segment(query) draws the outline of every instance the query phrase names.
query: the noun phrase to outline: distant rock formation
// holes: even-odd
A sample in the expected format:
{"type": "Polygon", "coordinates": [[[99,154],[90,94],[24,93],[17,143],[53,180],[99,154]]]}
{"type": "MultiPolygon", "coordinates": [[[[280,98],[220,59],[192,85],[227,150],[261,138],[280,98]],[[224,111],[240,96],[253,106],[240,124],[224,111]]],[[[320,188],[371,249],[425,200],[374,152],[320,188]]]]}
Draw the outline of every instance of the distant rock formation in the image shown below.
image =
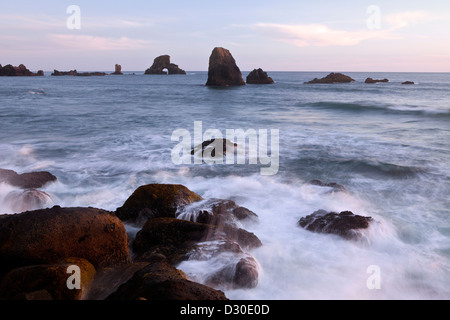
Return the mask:
{"type": "Polygon", "coordinates": [[[324,84],[343,83],[347,83],[354,82],[355,80],[348,76],[341,73],[331,73],[325,77],[320,79],[316,78],[308,82],[304,82],[307,84],[324,84]]]}
{"type": "Polygon", "coordinates": [[[115,75],[123,75],[122,71],[120,70],[122,69],[121,65],[117,64],[115,64],[115,72],[110,74],[115,75]]]}
{"type": "Polygon", "coordinates": [[[209,61],[208,78],[206,86],[240,86],[245,85],[241,72],[229,50],[220,47],[216,47],[212,52],[209,61]]]}
{"type": "Polygon", "coordinates": [[[0,76],[44,76],[44,72],[40,69],[37,73],[33,73],[22,64],[21,64],[17,67],[10,64],[9,64],[5,66],[0,65],[0,76]]]}
{"type": "Polygon", "coordinates": [[[401,84],[405,85],[414,85],[415,83],[411,81],[406,81],[401,84]]]}
{"type": "Polygon", "coordinates": [[[171,75],[176,74],[186,74],[185,70],[180,69],[179,66],[170,62],[170,56],[168,55],[163,55],[154,59],[153,65],[148,69],[145,72],[145,74],[160,74],[158,75],[167,74],[171,75]],[[167,72],[163,70],[167,68],[167,72]]]}
{"type": "Polygon", "coordinates": [[[369,79],[368,77],[365,81],[365,83],[369,84],[373,84],[378,82],[382,82],[386,83],[390,81],[387,79],[386,78],[381,80],[377,79],[373,79],[369,77],[369,79]]]}
{"type": "Polygon", "coordinates": [[[104,72],[88,72],[78,73],[77,70],[66,71],[62,71],[54,70],[54,72],[50,75],[53,76],[104,76],[107,74],[104,72]]]}
{"type": "Polygon", "coordinates": [[[272,78],[268,76],[266,72],[264,72],[260,67],[259,69],[255,69],[247,76],[246,81],[247,84],[273,84],[274,82],[272,78]]]}

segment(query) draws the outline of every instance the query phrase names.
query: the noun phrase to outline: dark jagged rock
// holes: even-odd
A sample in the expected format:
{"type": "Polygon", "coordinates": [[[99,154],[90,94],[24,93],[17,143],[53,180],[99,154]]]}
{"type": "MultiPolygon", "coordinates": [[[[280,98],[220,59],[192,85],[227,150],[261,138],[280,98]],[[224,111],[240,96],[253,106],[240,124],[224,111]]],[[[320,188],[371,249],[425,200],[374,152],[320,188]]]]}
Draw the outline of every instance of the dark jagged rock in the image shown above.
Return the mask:
{"type": "Polygon", "coordinates": [[[249,84],[273,84],[274,82],[272,78],[268,76],[269,75],[260,68],[259,69],[255,69],[251,72],[249,74],[246,79],[246,83],[249,84]]]}
{"type": "Polygon", "coordinates": [[[170,56],[168,55],[163,55],[154,59],[153,65],[148,69],[145,72],[145,74],[160,74],[158,75],[167,74],[171,75],[178,74],[186,74],[185,70],[180,69],[179,66],[170,62],[170,56]],[[167,68],[167,72],[163,70],[167,68]]]}
{"type": "Polygon", "coordinates": [[[238,146],[237,143],[235,143],[229,140],[225,139],[211,139],[206,141],[202,142],[202,144],[195,147],[191,150],[191,154],[193,155],[198,152],[201,151],[201,155],[202,157],[205,153],[205,152],[213,157],[217,156],[216,155],[216,150],[220,150],[219,146],[222,146],[221,152],[218,152],[218,156],[222,155],[225,156],[227,152],[227,150],[231,150],[234,152],[235,148],[238,146]]]}
{"type": "Polygon", "coordinates": [[[24,173],[22,174],[18,174],[12,170],[0,169],[0,183],[2,182],[7,183],[14,186],[26,189],[40,188],[51,182],[58,180],[54,175],[50,173],[45,171],[24,173]]]}
{"type": "Polygon", "coordinates": [[[169,184],[152,184],[141,186],[135,190],[133,194],[126,200],[122,207],[116,209],[116,214],[120,219],[124,221],[141,225],[145,223],[147,219],[157,217],[175,217],[178,208],[189,204],[195,201],[202,200],[202,197],[186,188],[186,186],[169,184]]]}
{"type": "Polygon", "coordinates": [[[405,85],[414,85],[415,83],[411,81],[406,81],[401,84],[405,85]]]}
{"type": "Polygon", "coordinates": [[[365,81],[366,84],[374,84],[379,82],[384,83],[386,83],[390,81],[387,79],[373,79],[369,77],[365,81]]]}
{"type": "Polygon", "coordinates": [[[172,266],[162,257],[159,259],[152,259],[152,262],[140,270],[136,272],[130,280],[120,286],[117,291],[108,296],[106,300],[137,300],[141,299],[150,300],[228,300],[223,292],[212,288],[189,280],[185,273],[172,266]]]}
{"type": "Polygon", "coordinates": [[[344,211],[340,213],[331,212],[327,212],[324,210],[318,210],[312,214],[300,219],[298,225],[312,232],[325,233],[329,233],[338,235],[346,239],[358,239],[361,237],[360,230],[368,228],[371,221],[373,221],[372,217],[367,217],[356,215],[349,211],[344,211]]]}
{"type": "Polygon", "coordinates": [[[345,75],[341,73],[331,73],[325,77],[320,79],[316,78],[308,82],[304,82],[307,84],[325,84],[344,83],[348,83],[356,81],[350,77],[345,75]]]}
{"type": "Polygon", "coordinates": [[[63,208],[56,206],[52,208],[0,216],[0,258],[2,262],[0,266],[0,275],[16,267],[38,264],[51,264],[70,257],[76,257],[86,259],[97,268],[123,263],[128,263],[130,259],[127,234],[123,222],[112,213],[104,210],[93,208],[63,208]]]}
{"type": "Polygon", "coordinates": [[[225,86],[241,86],[245,85],[241,72],[229,50],[219,47],[213,48],[213,50],[209,60],[208,77],[207,81],[206,86],[216,86],[220,87],[225,86]]]}
{"type": "Polygon", "coordinates": [[[120,70],[122,69],[121,65],[117,64],[115,66],[115,72],[111,73],[113,75],[123,75],[122,71],[120,70]]]}
{"type": "Polygon", "coordinates": [[[76,70],[66,71],[62,71],[54,70],[54,72],[50,75],[53,76],[104,76],[107,74],[104,72],[84,72],[80,73],[76,70]]]}
{"type": "Polygon", "coordinates": [[[0,76],[43,76],[44,72],[40,69],[37,73],[33,73],[22,64],[21,64],[17,67],[10,64],[3,66],[2,68],[2,65],[0,65],[0,76]]]}
{"type": "Polygon", "coordinates": [[[41,299],[42,294],[36,297],[36,292],[47,292],[49,298],[53,300],[82,300],[94,279],[96,272],[95,268],[87,260],[78,258],[68,258],[54,264],[46,265],[35,265],[18,268],[11,271],[4,277],[0,283],[0,299],[12,300],[19,299],[41,299]],[[67,271],[71,265],[75,265],[80,268],[80,288],[76,290],[72,290],[67,287],[67,280],[70,275],[67,271]]]}

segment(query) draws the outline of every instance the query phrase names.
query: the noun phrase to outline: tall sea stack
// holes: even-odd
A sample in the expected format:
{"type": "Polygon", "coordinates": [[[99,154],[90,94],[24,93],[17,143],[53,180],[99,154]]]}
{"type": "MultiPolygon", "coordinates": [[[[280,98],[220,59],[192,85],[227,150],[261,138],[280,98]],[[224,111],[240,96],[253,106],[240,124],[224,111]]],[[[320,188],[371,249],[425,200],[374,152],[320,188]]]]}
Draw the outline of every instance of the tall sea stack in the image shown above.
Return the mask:
{"type": "Polygon", "coordinates": [[[229,50],[220,47],[216,47],[212,52],[209,62],[208,77],[207,81],[206,86],[241,86],[245,85],[241,72],[229,50]]]}

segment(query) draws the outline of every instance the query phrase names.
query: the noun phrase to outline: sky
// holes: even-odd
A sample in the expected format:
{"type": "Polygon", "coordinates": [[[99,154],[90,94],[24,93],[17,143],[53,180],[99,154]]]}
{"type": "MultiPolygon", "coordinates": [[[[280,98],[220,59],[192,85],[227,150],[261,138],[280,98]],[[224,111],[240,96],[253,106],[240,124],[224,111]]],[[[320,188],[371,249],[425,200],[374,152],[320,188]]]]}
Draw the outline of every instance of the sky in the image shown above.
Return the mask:
{"type": "Polygon", "coordinates": [[[0,64],[25,64],[31,71],[46,70],[113,71],[116,63],[121,64],[123,71],[143,71],[151,66],[154,58],[164,54],[171,55],[171,62],[188,71],[207,71],[210,54],[215,46],[229,49],[241,70],[247,71],[262,67],[265,71],[317,71],[342,72],[346,71],[399,72],[450,72],[450,0],[407,1],[363,0],[356,1],[248,0],[224,0],[220,1],[192,0],[174,1],[130,0],[126,1],[86,0],[17,0],[0,2],[0,64]]]}

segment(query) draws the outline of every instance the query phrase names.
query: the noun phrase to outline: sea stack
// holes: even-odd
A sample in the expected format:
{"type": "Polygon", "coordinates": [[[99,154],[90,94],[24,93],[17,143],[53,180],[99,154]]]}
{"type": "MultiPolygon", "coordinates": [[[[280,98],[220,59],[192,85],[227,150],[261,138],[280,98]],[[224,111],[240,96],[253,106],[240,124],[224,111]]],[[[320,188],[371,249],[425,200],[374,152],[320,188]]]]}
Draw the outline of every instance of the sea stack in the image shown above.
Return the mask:
{"type": "Polygon", "coordinates": [[[115,72],[111,74],[114,75],[123,75],[123,73],[121,71],[122,68],[121,65],[117,64],[115,64],[115,72]]]}
{"type": "Polygon", "coordinates": [[[207,81],[206,86],[214,86],[218,87],[227,86],[241,86],[245,85],[241,72],[229,50],[220,47],[216,47],[212,52],[209,62],[208,77],[207,81]]]}
{"type": "Polygon", "coordinates": [[[247,84],[273,84],[274,82],[272,78],[268,76],[269,75],[260,68],[259,69],[255,69],[247,76],[246,81],[247,84]]]}
{"type": "Polygon", "coordinates": [[[185,70],[180,69],[179,66],[170,62],[170,56],[168,55],[163,55],[154,59],[153,65],[148,69],[145,72],[145,74],[151,74],[162,75],[167,74],[171,75],[176,74],[186,74],[185,70]],[[165,72],[164,69],[168,69],[165,72]]]}

